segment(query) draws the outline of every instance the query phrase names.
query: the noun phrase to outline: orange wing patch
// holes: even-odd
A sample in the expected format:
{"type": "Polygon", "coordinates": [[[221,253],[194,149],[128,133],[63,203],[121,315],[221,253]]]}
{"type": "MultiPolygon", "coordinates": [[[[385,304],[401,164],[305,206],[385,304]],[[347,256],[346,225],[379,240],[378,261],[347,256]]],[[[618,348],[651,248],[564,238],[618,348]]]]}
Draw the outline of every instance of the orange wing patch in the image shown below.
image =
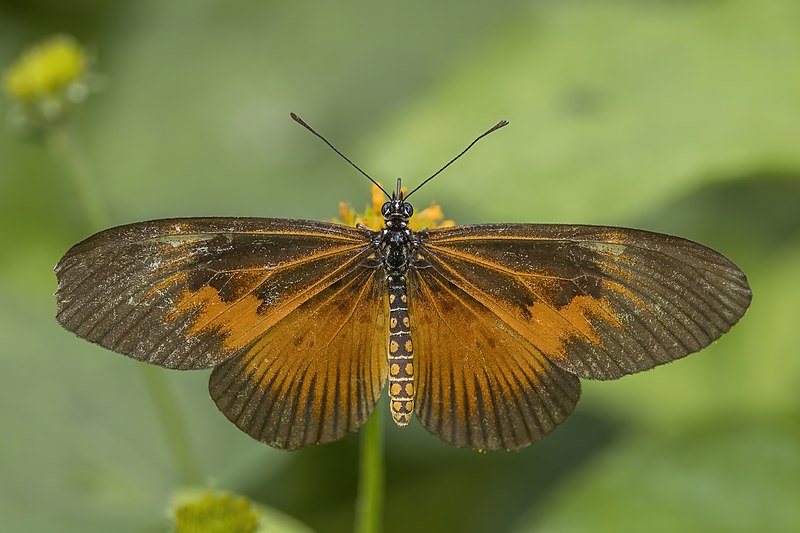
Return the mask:
{"type": "Polygon", "coordinates": [[[174,309],[165,315],[166,320],[172,321],[185,316],[197,309],[197,313],[191,325],[186,332],[193,337],[205,329],[214,328],[222,331],[221,345],[226,349],[234,350],[243,347],[256,338],[263,332],[263,328],[257,327],[264,317],[259,313],[259,308],[263,302],[253,293],[248,294],[234,303],[222,301],[219,291],[207,284],[194,293],[187,290],[182,293],[174,309]],[[218,320],[222,314],[226,314],[226,320],[218,320]]]}
{"type": "Polygon", "coordinates": [[[462,258],[453,254],[447,262],[443,256],[429,256],[431,265],[444,271],[465,290],[499,316],[516,331],[529,339],[538,350],[556,359],[566,359],[574,342],[589,343],[605,349],[600,328],[623,330],[623,321],[616,311],[611,295],[628,296],[630,292],[623,286],[608,280],[593,279],[582,284],[578,279],[521,275],[511,272],[498,271],[495,265],[475,257],[469,258],[472,269],[464,267],[462,258]],[[503,282],[503,286],[492,292],[488,281],[482,277],[495,272],[503,282]],[[503,293],[513,294],[513,301],[495,297],[503,293]],[[477,277],[466,277],[467,272],[477,277]]]}
{"type": "Polygon", "coordinates": [[[306,299],[316,294],[360,261],[365,252],[360,252],[344,260],[332,254],[315,261],[302,260],[276,268],[254,267],[228,271],[209,272],[197,271],[187,277],[185,273],[180,273],[162,282],[167,286],[185,279],[180,293],[164,317],[166,321],[188,320],[186,334],[193,337],[204,333],[216,336],[223,350],[233,352],[249,345],[291,312],[306,299]],[[287,284],[300,288],[291,295],[280,295],[276,289],[287,284]],[[324,269],[325,275],[315,280],[309,279],[309,273],[324,269]],[[332,268],[325,268],[326,264],[330,264],[332,268]]]}
{"type": "Polygon", "coordinates": [[[623,326],[622,321],[610,311],[611,303],[606,297],[598,299],[587,295],[574,296],[565,306],[556,307],[544,302],[538,302],[528,308],[531,315],[530,326],[533,334],[532,338],[536,346],[544,352],[557,357],[565,357],[569,344],[576,340],[586,340],[602,347],[602,341],[597,331],[597,323],[601,321],[617,329],[623,326]]]}

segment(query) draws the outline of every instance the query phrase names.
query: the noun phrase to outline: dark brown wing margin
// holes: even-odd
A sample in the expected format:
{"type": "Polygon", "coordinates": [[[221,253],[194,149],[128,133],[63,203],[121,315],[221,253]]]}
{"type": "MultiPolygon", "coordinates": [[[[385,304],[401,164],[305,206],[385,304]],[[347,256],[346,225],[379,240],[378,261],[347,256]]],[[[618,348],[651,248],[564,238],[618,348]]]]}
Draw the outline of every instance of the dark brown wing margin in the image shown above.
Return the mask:
{"type": "Polygon", "coordinates": [[[375,406],[387,376],[386,342],[388,311],[386,281],[378,269],[361,268],[353,271],[307,300],[278,322],[244,352],[214,369],[209,384],[210,393],[221,411],[242,430],[255,438],[278,448],[293,449],[336,440],[363,424],[375,406]]]}
{"type": "Polygon", "coordinates": [[[417,260],[420,265],[435,270],[496,314],[504,325],[525,338],[559,366],[586,378],[611,379],[668,362],[703,348],[722,335],[744,314],[752,297],[745,275],[725,256],[689,240],[645,231],[609,227],[553,225],[479,225],[431,230],[417,260]]]}
{"type": "Polygon", "coordinates": [[[72,247],[56,266],[58,321],[67,329],[88,340],[131,357],[170,368],[189,369],[216,366],[251,344],[283,316],[359,267],[371,254],[365,234],[353,228],[322,222],[297,220],[234,218],[191,218],[158,220],[117,227],[99,233],[72,247]]]}

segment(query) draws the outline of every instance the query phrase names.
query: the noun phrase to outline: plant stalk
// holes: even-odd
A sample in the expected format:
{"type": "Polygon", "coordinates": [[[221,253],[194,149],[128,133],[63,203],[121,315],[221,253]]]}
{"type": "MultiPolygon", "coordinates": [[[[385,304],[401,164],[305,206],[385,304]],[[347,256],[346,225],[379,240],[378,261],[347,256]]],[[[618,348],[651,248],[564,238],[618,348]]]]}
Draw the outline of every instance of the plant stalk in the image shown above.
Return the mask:
{"type": "Polygon", "coordinates": [[[355,533],[379,533],[382,529],[382,521],[384,490],[384,482],[383,433],[383,420],[384,406],[378,405],[362,429],[361,434],[360,465],[359,485],[356,512],[355,533]]]}

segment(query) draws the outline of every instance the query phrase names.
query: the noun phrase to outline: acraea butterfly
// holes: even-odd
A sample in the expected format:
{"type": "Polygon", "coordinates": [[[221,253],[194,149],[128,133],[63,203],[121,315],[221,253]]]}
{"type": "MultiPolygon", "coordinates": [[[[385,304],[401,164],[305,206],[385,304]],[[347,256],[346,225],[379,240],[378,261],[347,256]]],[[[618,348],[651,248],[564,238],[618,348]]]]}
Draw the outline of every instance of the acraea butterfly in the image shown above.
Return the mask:
{"type": "MultiPolygon", "coordinates": [[[[315,221],[260,218],[185,218],[142,222],[104,230],[73,246],[57,264],[57,319],[65,328],[90,341],[139,360],[173,369],[213,368],[208,389],[219,409],[244,432],[272,446],[288,450],[333,441],[360,427],[369,417],[387,381],[391,414],[398,426],[407,425],[415,412],[422,426],[451,444],[487,450],[522,448],[550,432],[572,412],[580,395],[580,378],[608,380],[652,368],[699,350],[721,336],[744,315],[752,297],[745,275],[725,256],[690,240],[641,230],[583,225],[485,224],[412,231],[407,225],[414,209],[403,192],[398,184],[381,209],[385,226],[380,230],[315,221]]],[[[421,186],[447,167],[486,134],[508,124],[504,120],[479,137],[421,186]]],[[[292,117],[322,139],[363,174],[360,169],[293,113],[292,117]]]]}

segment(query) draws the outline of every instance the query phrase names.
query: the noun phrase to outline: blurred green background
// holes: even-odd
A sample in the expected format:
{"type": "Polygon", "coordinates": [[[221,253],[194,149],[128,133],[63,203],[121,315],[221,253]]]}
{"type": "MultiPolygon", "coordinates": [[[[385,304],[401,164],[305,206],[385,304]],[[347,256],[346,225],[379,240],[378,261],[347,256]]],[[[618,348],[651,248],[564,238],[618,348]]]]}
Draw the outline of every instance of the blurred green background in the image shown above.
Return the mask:
{"type": "MultiPolygon", "coordinates": [[[[518,453],[479,454],[445,445],[415,423],[405,432],[387,424],[387,532],[414,531],[800,531],[800,302],[800,3],[795,0],[644,0],[331,2],[23,0],[0,2],[0,65],[4,68],[30,44],[58,32],[73,34],[94,53],[103,89],[73,114],[69,124],[93,183],[115,224],[168,216],[237,215],[326,219],[336,216],[340,199],[360,208],[369,201],[369,184],[287,116],[290,110],[300,114],[375,177],[390,184],[399,176],[415,185],[501,117],[512,121],[416,195],[417,209],[435,199],[456,222],[573,222],[633,226],[690,237],[728,255],[748,274],[754,294],[752,307],[737,327],[699,355],[616,382],[584,382],[584,395],[574,415],[548,438],[518,453]]],[[[181,485],[135,362],[79,340],[55,323],[53,266],[68,247],[95,230],[84,221],[63,160],[42,143],[2,126],[0,142],[0,528],[6,531],[164,531],[169,497],[181,485]]],[[[357,474],[358,437],[293,453],[275,451],[248,438],[218,413],[206,390],[207,372],[164,372],[174,387],[208,483],[281,510],[320,532],[352,530],[357,474]]],[[[8,116],[12,103],[3,96],[0,113],[8,116]]]]}

